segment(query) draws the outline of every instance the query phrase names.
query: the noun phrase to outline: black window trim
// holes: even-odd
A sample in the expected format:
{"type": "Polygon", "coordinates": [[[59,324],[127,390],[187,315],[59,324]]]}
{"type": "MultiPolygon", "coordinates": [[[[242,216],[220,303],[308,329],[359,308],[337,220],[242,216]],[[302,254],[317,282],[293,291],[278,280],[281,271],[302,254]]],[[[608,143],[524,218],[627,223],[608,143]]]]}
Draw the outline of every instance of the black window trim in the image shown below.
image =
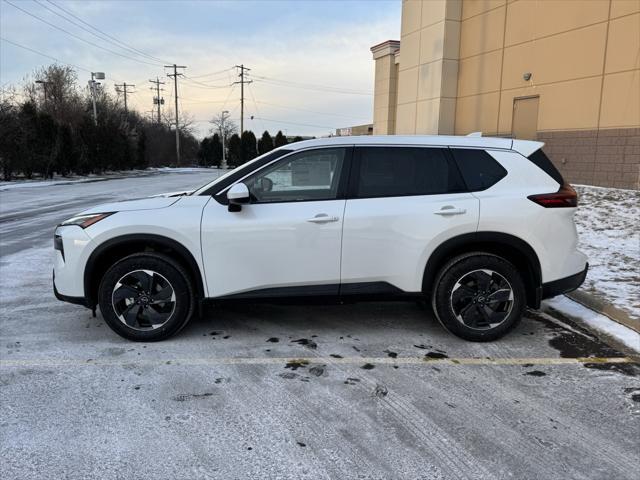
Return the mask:
{"type": "Polygon", "coordinates": [[[347,189],[347,200],[353,200],[389,198],[416,197],[442,195],[450,195],[469,192],[463,177],[447,145],[425,145],[393,144],[369,144],[367,145],[355,145],[352,160],[351,172],[347,189]],[[458,191],[453,191],[441,193],[433,193],[389,195],[365,196],[359,196],[357,190],[361,164],[361,157],[360,150],[364,148],[406,148],[437,149],[442,151],[450,167],[457,171],[465,188],[458,191]]]}
{"type": "Polygon", "coordinates": [[[287,154],[260,165],[250,171],[241,177],[233,180],[233,182],[221,188],[218,192],[212,195],[216,201],[222,205],[228,205],[228,200],[225,193],[234,185],[241,182],[250,176],[278,162],[284,161],[292,155],[310,151],[344,148],[345,155],[336,194],[336,198],[326,199],[311,199],[289,200],[266,202],[250,202],[249,205],[260,205],[290,203],[316,202],[342,200],[347,198],[346,191],[352,164],[354,145],[324,145],[294,150],[289,150],[287,154]]]}

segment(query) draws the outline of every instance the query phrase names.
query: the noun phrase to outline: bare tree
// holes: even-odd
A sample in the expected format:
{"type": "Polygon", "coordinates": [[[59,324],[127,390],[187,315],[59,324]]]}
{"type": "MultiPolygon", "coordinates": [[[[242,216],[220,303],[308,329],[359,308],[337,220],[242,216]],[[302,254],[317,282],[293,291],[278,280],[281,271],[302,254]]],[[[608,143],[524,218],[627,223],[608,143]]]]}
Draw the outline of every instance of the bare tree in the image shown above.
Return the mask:
{"type": "MultiPolygon", "coordinates": [[[[196,129],[195,126],[195,117],[191,114],[182,110],[179,114],[179,126],[180,132],[186,135],[194,135],[196,129]]],[[[162,117],[162,122],[166,127],[171,129],[175,124],[175,118],[174,109],[168,108],[163,112],[162,117]]]]}
{"type": "Polygon", "coordinates": [[[216,133],[220,135],[223,134],[225,139],[229,139],[233,134],[238,133],[238,128],[237,124],[226,115],[220,113],[213,117],[210,122],[213,126],[211,130],[212,135],[216,133]],[[224,131],[222,130],[224,125],[224,131]]]}
{"type": "Polygon", "coordinates": [[[54,64],[37,70],[27,78],[23,88],[25,97],[31,101],[41,110],[51,115],[56,122],[69,125],[77,125],[81,120],[83,113],[83,102],[77,88],[77,74],[71,67],[54,64]]]}

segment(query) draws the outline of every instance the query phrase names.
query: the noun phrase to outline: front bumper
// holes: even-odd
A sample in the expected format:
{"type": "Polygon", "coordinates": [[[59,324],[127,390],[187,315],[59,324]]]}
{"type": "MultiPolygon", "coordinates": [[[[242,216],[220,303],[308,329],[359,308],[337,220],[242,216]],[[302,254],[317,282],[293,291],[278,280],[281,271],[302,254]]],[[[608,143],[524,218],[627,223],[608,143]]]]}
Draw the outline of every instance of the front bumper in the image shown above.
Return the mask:
{"type": "Polygon", "coordinates": [[[87,257],[90,253],[90,247],[91,239],[83,229],[77,226],[57,226],[54,235],[54,259],[53,263],[54,277],[54,291],[56,298],[73,303],[82,304],[80,300],[74,301],[65,299],[81,299],[86,297],[84,289],[84,271],[87,257]]]}
{"type": "Polygon", "coordinates": [[[59,300],[65,302],[84,306],[88,308],[91,308],[87,301],[85,297],[78,297],[63,295],[59,293],[56,287],[55,282],[55,271],[53,274],[53,289],[55,297],[59,300]]]}
{"type": "Polygon", "coordinates": [[[573,275],[550,282],[542,284],[542,299],[550,298],[559,295],[573,291],[580,287],[585,280],[589,266],[588,262],[585,266],[584,270],[573,275]]]}

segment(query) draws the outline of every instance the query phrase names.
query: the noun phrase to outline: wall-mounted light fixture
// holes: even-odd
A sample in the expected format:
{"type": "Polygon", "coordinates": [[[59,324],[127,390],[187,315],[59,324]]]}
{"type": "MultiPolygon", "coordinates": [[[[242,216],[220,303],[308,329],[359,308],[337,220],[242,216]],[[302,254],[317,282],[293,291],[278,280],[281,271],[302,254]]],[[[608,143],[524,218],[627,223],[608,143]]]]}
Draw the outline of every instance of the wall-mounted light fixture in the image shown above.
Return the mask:
{"type": "Polygon", "coordinates": [[[526,81],[529,81],[531,79],[532,75],[533,74],[529,72],[525,72],[523,75],[523,79],[526,81]]]}

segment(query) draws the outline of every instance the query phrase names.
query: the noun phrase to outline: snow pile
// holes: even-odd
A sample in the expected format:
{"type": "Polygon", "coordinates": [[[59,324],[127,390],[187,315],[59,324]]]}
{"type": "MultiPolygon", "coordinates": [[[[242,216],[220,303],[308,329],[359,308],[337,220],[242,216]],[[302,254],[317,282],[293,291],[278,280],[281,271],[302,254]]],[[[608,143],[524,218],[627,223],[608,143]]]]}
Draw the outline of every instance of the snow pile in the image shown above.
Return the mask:
{"type": "Polygon", "coordinates": [[[640,353],[640,334],[625,326],[613,321],[607,317],[581,305],[565,296],[559,296],[545,301],[546,304],[569,317],[577,318],[584,322],[591,328],[612,337],[629,348],[640,353]]]}
{"type": "Polygon", "coordinates": [[[631,318],[640,321],[640,191],[588,186],[576,186],[579,196],[579,206],[575,218],[579,236],[579,249],[589,256],[590,269],[585,282],[581,289],[606,301],[627,312],[631,318]]]}

